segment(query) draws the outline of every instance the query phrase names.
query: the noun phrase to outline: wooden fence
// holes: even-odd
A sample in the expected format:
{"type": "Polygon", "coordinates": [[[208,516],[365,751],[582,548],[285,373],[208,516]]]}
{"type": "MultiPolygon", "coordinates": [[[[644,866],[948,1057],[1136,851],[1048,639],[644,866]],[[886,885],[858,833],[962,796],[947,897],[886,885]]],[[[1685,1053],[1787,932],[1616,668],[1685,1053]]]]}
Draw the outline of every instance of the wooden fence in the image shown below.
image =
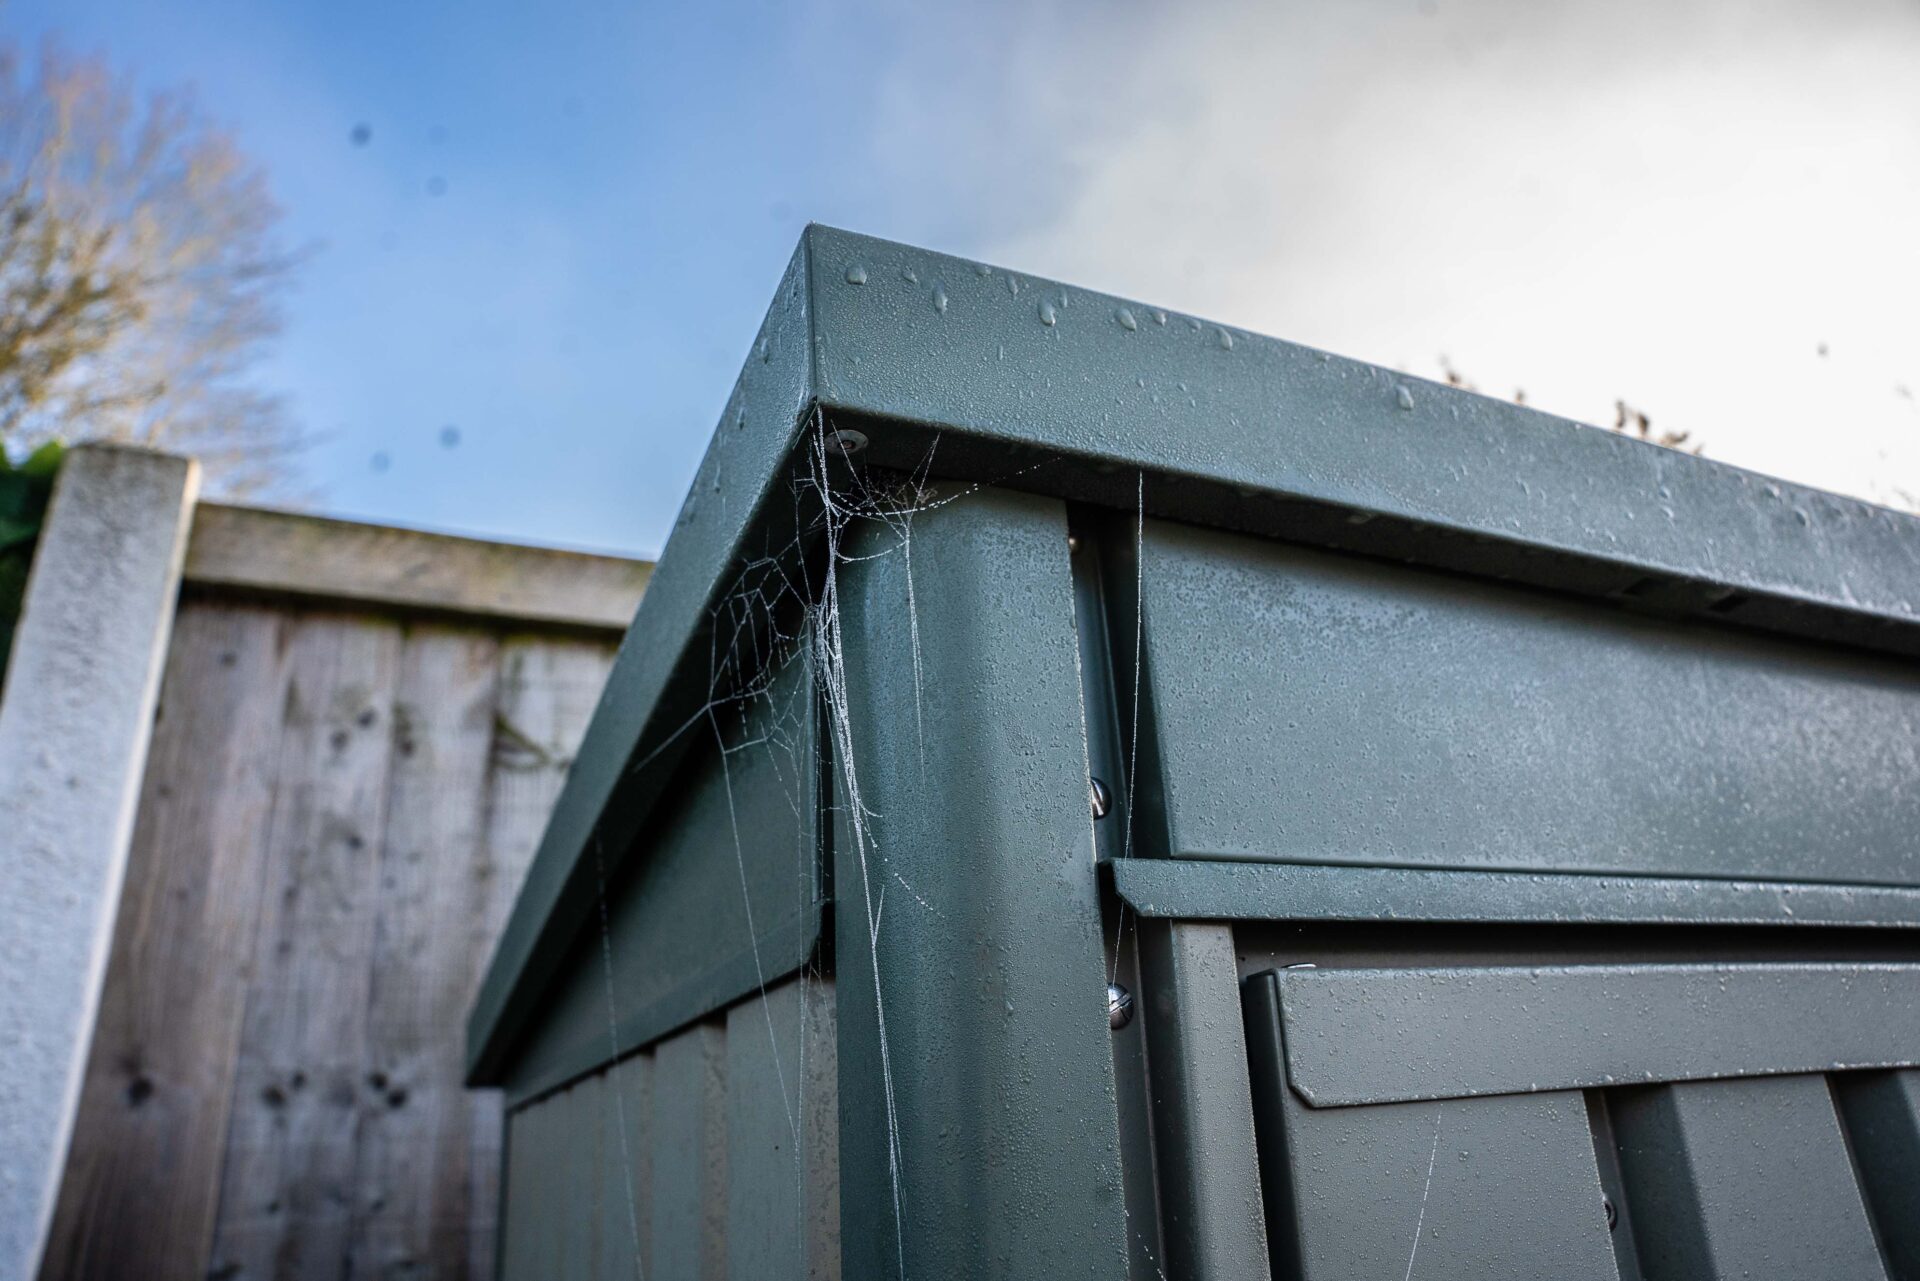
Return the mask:
{"type": "Polygon", "coordinates": [[[645,564],[201,503],[194,519],[92,1044],[63,1181],[40,1265],[42,1278],[487,1278],[493,1274],[501,1133],[498,1099],[460,1087],[466,1008],[649,571],[645,564]]]}

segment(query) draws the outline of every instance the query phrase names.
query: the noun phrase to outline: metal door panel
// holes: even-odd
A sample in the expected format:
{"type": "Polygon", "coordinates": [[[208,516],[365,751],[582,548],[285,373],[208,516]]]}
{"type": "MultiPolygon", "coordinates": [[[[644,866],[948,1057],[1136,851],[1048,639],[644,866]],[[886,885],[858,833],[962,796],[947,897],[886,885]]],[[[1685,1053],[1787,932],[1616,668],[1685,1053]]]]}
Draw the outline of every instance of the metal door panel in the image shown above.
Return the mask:
{"type": "Polygon", "coordinates": [[[1795,1281],[1882,1281],[1886,1275],[1826,1078],[1812,1075],[1650,1087],[1615,1092],[1609,1103],[1644,1281],[1732,1281],[1736,1278],[1791,1278],[1795,1281]]]}
{"type": "Polygon", "coordinates": [[[1920,965],[1884,964],[1646,965],[1287,970],[1277,974],[1292,1088],[1311,1106],[1319,1107],[1657,1082],[1785,1074],[1920,1064],[1920,965]]]}
{"type": "Polygon", "coordinates": [[[1604,1199],[1582,1096],[1569,1092],[1325,1109],[1309,1108],[1286,1083],[1277,985],[1270,974],[1247,983],[1248,1033],[1260,1153],[1276,1276],[1315,1281],[1365,1281],[1408,1276],[1465,1281],[1618,1278],[1604,1199]]]}
{"type": "Polygon", "coordinates": [[[1862,1184],[1891,1270],[1899,1277],[1920,1277],[1920,1070],[1851,1073],[1834,1079],[1835,1097],[1840,1108],[1862,1184]]]}

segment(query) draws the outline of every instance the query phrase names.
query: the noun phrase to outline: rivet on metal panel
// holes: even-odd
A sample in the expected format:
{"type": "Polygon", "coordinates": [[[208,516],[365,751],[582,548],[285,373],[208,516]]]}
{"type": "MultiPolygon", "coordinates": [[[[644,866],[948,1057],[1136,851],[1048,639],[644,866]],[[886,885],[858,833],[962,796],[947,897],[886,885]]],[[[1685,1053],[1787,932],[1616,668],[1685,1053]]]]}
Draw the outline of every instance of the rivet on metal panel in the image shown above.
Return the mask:
{"type": "Polygon", "coordinates": [[[866,448],[869,442],[867,437],[861,432],[849,429],[838,429],[827,436],[826,443],[829,449],[837,449],[845,456],[850,456],[858,453],[866,448]]]}
{"type": "Polygon", "coordinates": [[[1125,1028],[1131,1021],[1133,1014],[1134,998],[1127,988],[1118,984],[1109,984],[1107,992],[1110,1029],[1117,1030],[1125,1028]]]}
{"type": "Polygon", "coordinates": [[[1104,818],[1111,811],[1112,805],[1111,793],[1105,784],[1097,778],[1090,778],[1090,802],[1092,814],[1095,819],[1104,818]]]}

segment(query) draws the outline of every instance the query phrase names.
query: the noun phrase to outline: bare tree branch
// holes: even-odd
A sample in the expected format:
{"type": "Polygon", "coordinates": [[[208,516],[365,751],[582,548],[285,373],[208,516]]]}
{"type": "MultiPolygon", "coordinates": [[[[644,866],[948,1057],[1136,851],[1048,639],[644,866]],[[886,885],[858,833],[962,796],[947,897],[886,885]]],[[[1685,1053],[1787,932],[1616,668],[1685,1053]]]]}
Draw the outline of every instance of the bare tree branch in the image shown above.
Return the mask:
{"type": "Polygon", "coordinates": [[[211,484],[230,495],[282,485],[301,441],[279,400],[247,385],[243,378],[280,327],[279,299],[298,260],[279,241],[281,216],[258,169],[180,93],[155,94],[143,102],[101,63],[46,51],[30,76],[13,50],[0,45],[0,442],[19,449],[51,437],[125,440],[202,456],[211,484]]]}

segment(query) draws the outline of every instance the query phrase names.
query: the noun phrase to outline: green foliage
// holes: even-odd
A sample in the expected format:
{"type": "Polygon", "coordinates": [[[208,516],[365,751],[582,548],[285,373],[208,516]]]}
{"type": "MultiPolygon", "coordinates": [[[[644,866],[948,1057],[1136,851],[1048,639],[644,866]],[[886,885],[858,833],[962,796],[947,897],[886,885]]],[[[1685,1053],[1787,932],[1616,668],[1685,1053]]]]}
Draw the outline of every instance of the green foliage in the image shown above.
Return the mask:
{"type": "Polygon", "coordinates": [[[4,672],[15,622],[20,613],[35,546],[51,494],[54,478],[66,449],[60,441],[46,441],[17,465],[0,449],[0,672],[4,672]]]}

